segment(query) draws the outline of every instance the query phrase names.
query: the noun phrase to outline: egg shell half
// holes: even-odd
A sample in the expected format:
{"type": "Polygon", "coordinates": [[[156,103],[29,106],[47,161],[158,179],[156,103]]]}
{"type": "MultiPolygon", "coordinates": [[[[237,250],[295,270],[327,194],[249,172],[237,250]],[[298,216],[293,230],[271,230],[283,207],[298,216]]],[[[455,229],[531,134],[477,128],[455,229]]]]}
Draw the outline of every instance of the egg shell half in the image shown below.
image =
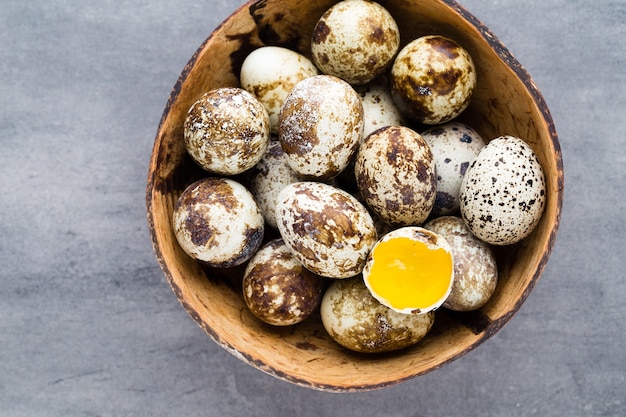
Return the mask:
{"type": "Polygon", "coordinates": [[[349,279],[334,281],[326,291],[322,300],[320,310],[323,326],[331,337],[338,343],[348,349],[359,352],[370,353],[376,353],[394,351],[416,344],[427,334],[434,324],[435,316],[434,312],[416,315],[401,314],[381,304],[370,294],[361,277],[357,276],[349,279]]]}
{"type": "Polygon", "coordinates": [[[490,141],[480,152],[465,174],[460,191],[460,211],[462,217],[474,235],[486,242],[495,245],[507,245],[519,242],[531,233],[541,218],[546,203],[546,189],[543,170],[537,157],[531,147],[521,139],[513,136],[501,136],[490,141]]]}
{"type": "Polygon", "coordinates": [[[367,210],[356,198],[342,190],[327,184],[315,182],[301,182],[288,185],[280,193],[277,200],[276,217],[277,225],[281,236],[296,258],[308,269],[321,276],[332,278],[347,278],[358,274],[362,271],[367,255],[377,239],[375,224],[367,210]]]}

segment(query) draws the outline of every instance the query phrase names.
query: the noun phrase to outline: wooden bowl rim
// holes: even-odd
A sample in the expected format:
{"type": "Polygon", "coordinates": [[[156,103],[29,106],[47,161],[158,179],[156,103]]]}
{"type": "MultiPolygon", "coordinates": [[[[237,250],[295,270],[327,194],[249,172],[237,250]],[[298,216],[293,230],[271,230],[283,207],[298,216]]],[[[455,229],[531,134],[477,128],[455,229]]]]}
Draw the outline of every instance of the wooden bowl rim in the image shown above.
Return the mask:
{"type": "Polygon", "coordinates": [[[181,292],[174,280],[170,269],[162,255],[154,219],[153,205],[154,179],[156,175],[154,162],[159,146],[159,140],[164,122],[171,110],[173,104],[181,93],[181,89],[190,72],[194,67],[198,58],[208,43],[232,17],[262,0],[247,0],[218,25],[197,49],[184,67],[171,92],[160,120],[151,157],[151,161],[147,179],[146,194],[147,219],[153,248],[157,261],[171,288],[186,311],[194,320],[213,340],[217,344],[244,362],[264,372],[294,384],[324,391],[339,392],[351,392],[378,389],[397,384],[440,368],[468,353],[496,333],[515,315],[527,298],[544,271],[555,243],[560,223],[564,190],[564,175],[561,148],[552,117],[543,96],[529,74],[498,38],[478,19],[455,0],[438,0],[472,26],[506,66],[512,70],[528,91],[541,115],[555,152],[554,159],[556,170],[557,191],[554,216],[548,242],[535,271],[524,293],[515,303],[514,307],[504,315],[490,323],[489,328],[473,343],[466,345],[463,350],[441,362],[436,366],[425,371],[409,375],[404,378],[395,380],[356,386],[348,383],[341,385],[313,383],[308,380],[292,375],[283,370],[273,368],[249,352],[242,352],[225,341],[201,319],[198,313],[180,296],[181,292]]]}

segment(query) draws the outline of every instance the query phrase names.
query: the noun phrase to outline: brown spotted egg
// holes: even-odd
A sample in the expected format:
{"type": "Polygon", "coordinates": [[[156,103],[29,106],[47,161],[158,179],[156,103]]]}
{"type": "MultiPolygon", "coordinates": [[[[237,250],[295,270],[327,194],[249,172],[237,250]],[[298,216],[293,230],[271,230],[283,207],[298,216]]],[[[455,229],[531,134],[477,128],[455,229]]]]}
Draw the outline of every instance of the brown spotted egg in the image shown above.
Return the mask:
{"type": "Polygon", "coordinates": [[[454,216],[442,216],[425,223],[424,228],[434,232],[443,237],[451,247],[454,265],[454,278],[450,294],[446,299],[442,306],[455,311],[468,311],[475,310],[483,306],[493,294],[497,285],[498,271],[495,257],[490,247],[484,242],[474,236],[461,218],[454,216]]]}
{"type": "Polygon", "coordinates": [[[431,329],[435,319],[435,312],[420,314],[405,314],[397,312],[383,305],[372,296],[365,284],[361,276],[332,282],[323,297],[320,310],[323,326],[331,337],[338,343],[348,349],[359,352],[372,353],[395,351],[415,344],[421,340],[431,329]]]}
{"type": "Polygon", "coordinates": [[[336,4],[326,11],[314,28],[311,45],[311,49],[313,61],[323,73],[336,76],[345,80],[351,84],[364,84],[374,79],[388,68],[397,52],[400,44],[400,35],[398,27],[394,19],[384,7],[374,1],[361,1],[345,0],[336,4]]]}
{"type": "Polygon", "coordinates": [[[327,75],[317,75],[306,79],[297,84],[284,101],[279,118],[279,140],[293,170],[306,178],[327,180],[333,178],[346,168],[362,139],[363,129],[363,108],[359,95],[348,83],[336,77],[327,75]]]}
{"type": "Polygon", "coordinates": [[[319,74],[319,70],[315,66],[308,58],[296,52],[286,48],[275,46],[266,46],[257,49],[250,53],[244,60],[240,73],[240,81],[243,88],[253,94],[265,107],[269,115],[271,132],[276,134],[278,130],[278,120],[281,107],[286,97],[296,84],[306,78],[319,74]]]}
{"type": "Polygon", "coordinates": [[[278,140],[272,140],[266,153],[261,160],[250,172],[250,180],[249,189],[257,202],[265,220],[266,225],[276,228],[276,221],[275,214],[277,197],[280,192],[286,185],[300,181],[302,179],[291,168],[278,140]]]}
{"type": "Polygon", "coordinates": [[[459,115],[469,104],[476,84],[476,70],[472,59],[468,52],[456,42],[448,38],[437,35],[419,37],[406,45],[398,54],[392,66],[391,75],[392,95],[399,108],[405,113],[417,121],[426,124],[438,124],[447,122],[459,115]]]}
{"type": "Polygon", "coordinates": [[[242,264],[254,254],[261,244],[264,233],[264,223],[262,215],[252,195],[243,185],[230,179],[210,177],[198,181],[188,186],[178,199],[175,205],[173,215],[173,227],[176,238],[183,250],[193,258],[215,267],[230,267],[242,264]]]}
{"type": "Polygon", "coordinates": [[[206,93],[190,107],[184,123],[184,137],[186,148],[194,160],[203,168],[212,173],[223,175],[233,175],[241,173],[253,167],[262,157],[266,150],[270,137],[269,117],[263,105],[250,93],[243,89],[231,87],[225,87],[212,90],[206,93]]]}
{"type": "Polygon", "coordinates": [[[431,215],[433,217],[459,213],[459,196],[461,183],[467,169],[485,144],[481,136],[472,128],[465,124],[457,122],[449,122],[442,125],[431,128],[421,133],[431,149],[436,164],[437,178],[437,194],[431,215]]]}
{"type": "Polygon", "coordinates": [[[259,249],[247,265],[243,276],[242,289],[245,303],[255,316],[266,323],[277,326],[286,326],[298,323],[310,316],[320,305],[326,280],[306,269],[293,255],[282,239],[276,239],[269,242],[259,249]]]}
{"type": "Polygon", "coordinates": [[[403,115],[396,105],[392,98],[389,90],[386,85],[378,83],[370,83],[368,84],[354,87],[361,97],[364,113],[364,128],[363,137],[366,137],[377,129],[387,126],[397,126],[404,125],[403,115]]]}
{"type": "Polygon", "coordinates": [[[366,208],[354,197],[345,191],[327,184],[316,182],[300,182],[286,186],[280,193],[277,200],[276,215],[277,226],[281,236],[296,258],[308,269],[319,275],[330,278],[347,278],[361,273],[370,250],[377,240],[376,228],[373,220],[366,208]]]}
{"type": "Polygon", "coordinates": [[[518,242],[530,234],[538,223],[545,207],[546,193],[544,174],[539,161],[532,148],[521,139],[513,136],[501,136],[489,142],[480,152],[465,174],[460,191],[460,211],[463,219],[473,234],[485,242],[495,245],[508,245],[518,242]]]}
{"type": "Polygon", "coordinates": [[[368,136],[360,147],[355,160],[355,176],[359,191],[367,205],[389,224],[396,225],[418,225],[426,220],[433,206],[436,196],[436,167],[430,148],[422,136],[410,128],[401,126],[389,126],[378,130],[368,136]]]}

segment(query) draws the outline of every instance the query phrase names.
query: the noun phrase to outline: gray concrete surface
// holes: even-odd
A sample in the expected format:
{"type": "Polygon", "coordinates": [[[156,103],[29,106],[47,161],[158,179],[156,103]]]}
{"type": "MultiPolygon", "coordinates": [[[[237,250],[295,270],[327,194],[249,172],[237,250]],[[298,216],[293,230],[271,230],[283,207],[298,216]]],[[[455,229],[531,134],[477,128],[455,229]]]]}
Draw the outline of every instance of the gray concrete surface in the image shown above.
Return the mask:
{"type": "Polygon", "coordinates": [[[564,157],[566,194],[559,237],[544,275],[525,304],[504,329],[473,352],[435,372],[384,390],[354,394],[329,394],[293,386],[246,365],[213,343],[182,309],[167,284],[153,256],[145,214],[144,193],[149,155],[162,109],[182,67],[214,27],[239,5],[240,1],[88,0],[0,0],[0,417],[66,416],[390,416],[625,416],[626,333],[625,224],[626,1],[622,0],[465,0],[460,2],[493,30],[532,75],[550,107],[559,134],[564,157]]]}

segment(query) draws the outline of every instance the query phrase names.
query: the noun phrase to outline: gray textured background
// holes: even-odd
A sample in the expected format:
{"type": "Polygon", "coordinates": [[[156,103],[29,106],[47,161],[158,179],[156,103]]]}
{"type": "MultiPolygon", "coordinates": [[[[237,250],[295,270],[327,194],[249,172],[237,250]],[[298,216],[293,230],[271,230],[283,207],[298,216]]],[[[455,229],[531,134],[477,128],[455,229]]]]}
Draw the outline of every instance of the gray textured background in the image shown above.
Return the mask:
{"type": "Polygon", "coordinates": [[[504,329],[473,352],[435,372],[384,390],[354,394],[328,394],[287,384],[246,365],[213,343],[182,309],[156,264],[147,229],[144,198],[148,161],[161,112],[180,71],[197,47],[241,1],[87,0],[0,0],[0,417],[37,416],[366,416],[626,416],[625,389],[626,280],[624,276],[626,84],[625,72],[626,4],[625,0],[463,0],[462,4],[493,30],[532,75],[551,109],[563,150],[566,192],[559,236],[546,271],[526,303],[504,329]]]}

